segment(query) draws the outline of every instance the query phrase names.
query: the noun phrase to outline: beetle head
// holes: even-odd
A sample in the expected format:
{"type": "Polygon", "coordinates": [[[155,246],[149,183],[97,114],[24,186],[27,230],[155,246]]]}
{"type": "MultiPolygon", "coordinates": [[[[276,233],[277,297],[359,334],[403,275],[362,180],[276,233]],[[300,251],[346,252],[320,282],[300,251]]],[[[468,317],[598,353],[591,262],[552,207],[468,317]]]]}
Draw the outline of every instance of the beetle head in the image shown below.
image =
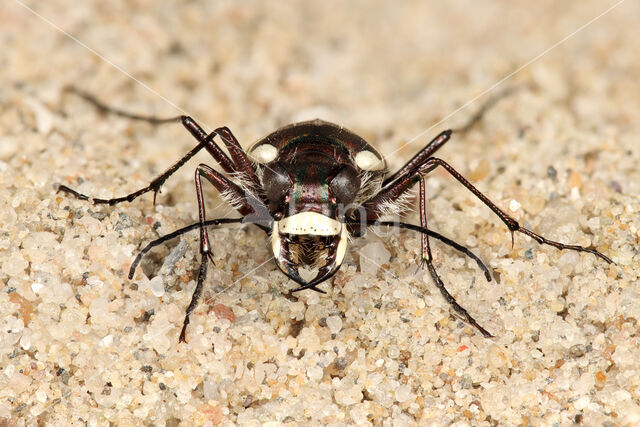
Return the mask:
{"type": "Polygon", "coordinates": [[[348,232],[344,220],[344,207],[352,202],[360,188],[360,178],[354,167],[348,164],[338,164],[335,159],[318,152],[299,153],[295,162],[288,163],[272,162],[265,169],[263,175],[263,185],[265,194],[269,200],[269,208],[274,219],[272,233],[272,250],[279,268],[288,276],[301,285],[316,284],[328,279],[339,269],[345,256],[348,239],[348,232]],[[309,277],[301,277],[301,270],[311,272],[309,277]]]}

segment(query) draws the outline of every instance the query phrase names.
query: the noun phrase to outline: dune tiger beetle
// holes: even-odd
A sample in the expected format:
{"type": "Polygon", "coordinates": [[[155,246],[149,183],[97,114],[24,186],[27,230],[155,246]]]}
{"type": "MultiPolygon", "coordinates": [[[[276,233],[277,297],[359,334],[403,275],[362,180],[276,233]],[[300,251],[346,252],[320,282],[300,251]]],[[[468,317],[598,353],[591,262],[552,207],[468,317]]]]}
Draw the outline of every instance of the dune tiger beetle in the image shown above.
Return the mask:
{"type": "MultiPolygon", "coordinates": [[[[277,130],[261,139],[245,152],[228,127],[221,127],[208,134],[189,116],[167,119],[135,115],[105,105],[91,95],[74,88],[68,90],[88,100],[102,111],[155,124],[178,121],[194,136],[199,143],[176,163],[145,187],[125,196],[109,199],[92,198],[63,185],[57,189],[93,203],[114,205],[125,201],[129,202],[148,192],[157,193],[164,182],[199,151],[206,149],[225,173],[220,172],[205,164],[200,164],[194,173],[199,215],[199,222],[175,231],[152,242],[142,249],[132,264],[129,273],[130,280],[143,256],[154,247],[191,230],[199,229],[201,261],[196,287],[186,312],[179,340],[184,343],[190,315],[197,304],[207,272],[208,258],[213,262],[207,227],[233,223],[253,223],[270,236],[273,257],[280,270],[299,285],[293,292],[309,289],[324,293],[317,286],[334,275],[343,262],[350,237],[361,237],[368,226],[390,226],[421,232],[421,263],[427,267],[434,282],[444,297],[458,313],[486,337],[493,336],[477,323],[446,289],[433,264],[429,237],[436,238],[473,259],[483,271],[487,280],[492,280],[489,270],[476,255],[463,246],[427,228],[425,175],[440,166],[485,204],[506,224],[512,235],[517,232],[527,235],[539,243],[559,248],[591,253],[610,263],[610,259],[593,248],[565,244],[547,239],[522,226],[491,201],[444,160],[433,156],[451,137],[453,130],[444,130],[395,173],[389,174],[383,157],[361,137],[343,127],[320,120],[292,124],[277,130]],[[243,217],[207,220],[201,178],[210,182],[243,217]],[[419,184],[420,226],[403,222],[382,220],[386,215],[400,213],[402,201],[415,184],[419,184]],[[213,140],[217,137],[224,143],[228,154],[213,140]],[[302,277],[301,269],[313,273],[309,280],[302,277]]],[[[484,108],[463,129],[467,129],[480,118],[484,108]]]]}

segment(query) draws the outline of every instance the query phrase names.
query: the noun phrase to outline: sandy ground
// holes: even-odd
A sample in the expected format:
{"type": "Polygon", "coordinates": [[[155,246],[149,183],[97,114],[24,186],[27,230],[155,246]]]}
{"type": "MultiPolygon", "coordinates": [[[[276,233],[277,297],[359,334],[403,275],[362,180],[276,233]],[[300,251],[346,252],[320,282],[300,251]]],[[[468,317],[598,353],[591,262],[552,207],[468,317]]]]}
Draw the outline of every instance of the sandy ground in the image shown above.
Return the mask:
{"type": "MultiPolygon", "coordinates": [[[[40,18],[14,0],[6,0],[0,8],[0,280],[0,425],[188,425],[284,423],[435,425],[637,425],[640,421],[640,296],[638,292],[640,233],[640,41],[636,31],[640,3],[628,0],[547,53],[537,56],[615,4],[611,1],[417,2],[317,2],[88,2],[30,1],[40,18]],[[352,243],[345,263],[333,282],[322,285],[328,295],[304,292],[291,299],[286,292],[295,285],[276,270],[265,235],[255,228],[227,228],[213,232],[215,266],[210,266],[204,298],[192,317],[186,345],[176,339],[194,286],[199,258],[196,232],[152,251],[131,281],[125,277],[134,255],[145,243],[197,219],[193,175],[197,162],[213,162],[203,153],[167,182],[154,207],[151,195],[115,207],[95,206],[55,192],[60,183],[97,197],[120,196],[142,187],[195,144],[179,124],[157,127],[99,113],[80,98],[62,95],[64,85],[75,84],[110,104],[140,113],[167,116],[189,113],[209,129],[229,125],[244,146],[284,124],[317,117],[345,125],[378,147],[395,170],[442,129],[462,125],[489,98],[485,96],[455,112],[513,71],[519,71],[497,88],[517,89],[495,105],[469,133],[455,137],[439,154],[524,225],[550,238],[597,248],[616,262],[612,266],[589,254],[559,251],[516,233],[514,248],[506,227],[467,191],[440,171],[428,180],[430,226],[474,250],[493,269],[496,280],[488,283],[473,262],[435,242],[436,267],[451,292],[495,338],[487,339],[454,315],[425,272],[417,272],[419,238],[410,232],[369,235],[352,243]]],[[[207,195],[210,218],[234,214],[212,190],[207,195]]]]}

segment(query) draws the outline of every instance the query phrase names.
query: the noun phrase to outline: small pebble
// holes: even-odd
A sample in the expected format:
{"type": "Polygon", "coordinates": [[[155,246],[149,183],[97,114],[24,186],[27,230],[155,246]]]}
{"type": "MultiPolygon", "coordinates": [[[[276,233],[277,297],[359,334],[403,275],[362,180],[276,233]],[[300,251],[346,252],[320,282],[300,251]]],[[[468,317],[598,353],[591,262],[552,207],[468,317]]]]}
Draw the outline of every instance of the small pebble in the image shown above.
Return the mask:
{"type": "Polygon", "coordinates": [[[411,396],[411,389],[409,386],[405,385],[401,385],[396,389],[395,393],[395,397],[398,402],[402,403],[408,400],[411,396]]]}
{"type": "Polygon", "coordinates": [[[163,278],[163,276],[158,275],[151,279],[148,283],[149,288],[153,294],[153,295],[157,297],[161,297],[164,295],[165,291],[165,286],[163,278]]]}
{"type": "Polygon", "coordinates": [[[380,267],[384,264],[388,263],[391,256],[390,252],[385,247],[383,243],[379,242],[373,242],[365,245],[360,251],[360,268],[363,273],[375,275],[380,267]]]}
{"type": "Polygon", "coordinates": [[[44,285],[40,283],[36,282],[32,284],[31,287],[34,293],[38,294],[44,287],[44,285]]]}
{"type": "Polygon", "coordinates": [[[327,326],[332,334],[336,334],[341,330],[342,326],[342,320],[340,316],[331,316],[326,319],[326,322],[327,326]]]}
{"type": "Polygon", "coordinates": [[[89,312],[92,318],[97,319],[103,318],[108,315],[109,301],[104,298],[95,298],[91,303],[89,308],[89,312]]]}

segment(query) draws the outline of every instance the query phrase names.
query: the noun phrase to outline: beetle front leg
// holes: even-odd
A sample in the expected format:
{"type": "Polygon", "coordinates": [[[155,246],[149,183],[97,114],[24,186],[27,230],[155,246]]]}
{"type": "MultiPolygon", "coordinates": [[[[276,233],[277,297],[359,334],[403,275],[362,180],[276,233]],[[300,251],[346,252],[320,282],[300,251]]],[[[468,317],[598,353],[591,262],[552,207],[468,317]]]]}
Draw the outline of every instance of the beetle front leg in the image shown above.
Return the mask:
{"type": "MultiPolygon", "coordinates": [[[[197,228],[201,230],[203,223],[199,222],[174,231],[151,242],[144,247],[138,254],[130,267],[128,278],[133,279],[136,267],[137,267],[145,254],[155,247],[165,242],[197,228]]],[[[202,291],[204,279],[206,278],[207,266],[207,258],[202,257],[197,280],[197,284],[188,307],[185,312],[185,317],[180,335],[179,342],[186,342],[186,330],[187,326],[190,322],[189,317],[196,306],[202,291]]],[[[217,218],[219,219],[207,220],[204,222],[204,226],[219,226],[223,224],[235,224],[242,223],[245,218],[217,218]]],[[[262,225],[255,224],[266,232],[270,230],[262,225]]]]}
{"type": "MultiPolygon", "coordinates": [[[[408,223],[393,221],[382,221],[372,220],[365,223],[370,226],[381,226],[394,227],[402,229],[406,229],[418,232],[422,234],[426,234],[439,240],[443,243],[449,246],[474,260],[478,266],[484,273],[486,280],[490,282],[492,279],[489,269],[482,261],[482,260],[471,251],[462,245],[434,231],[423,227],[408,223]]],[[[354,222],[354,224],[360,225],[360,222],[354,222]]]]}

